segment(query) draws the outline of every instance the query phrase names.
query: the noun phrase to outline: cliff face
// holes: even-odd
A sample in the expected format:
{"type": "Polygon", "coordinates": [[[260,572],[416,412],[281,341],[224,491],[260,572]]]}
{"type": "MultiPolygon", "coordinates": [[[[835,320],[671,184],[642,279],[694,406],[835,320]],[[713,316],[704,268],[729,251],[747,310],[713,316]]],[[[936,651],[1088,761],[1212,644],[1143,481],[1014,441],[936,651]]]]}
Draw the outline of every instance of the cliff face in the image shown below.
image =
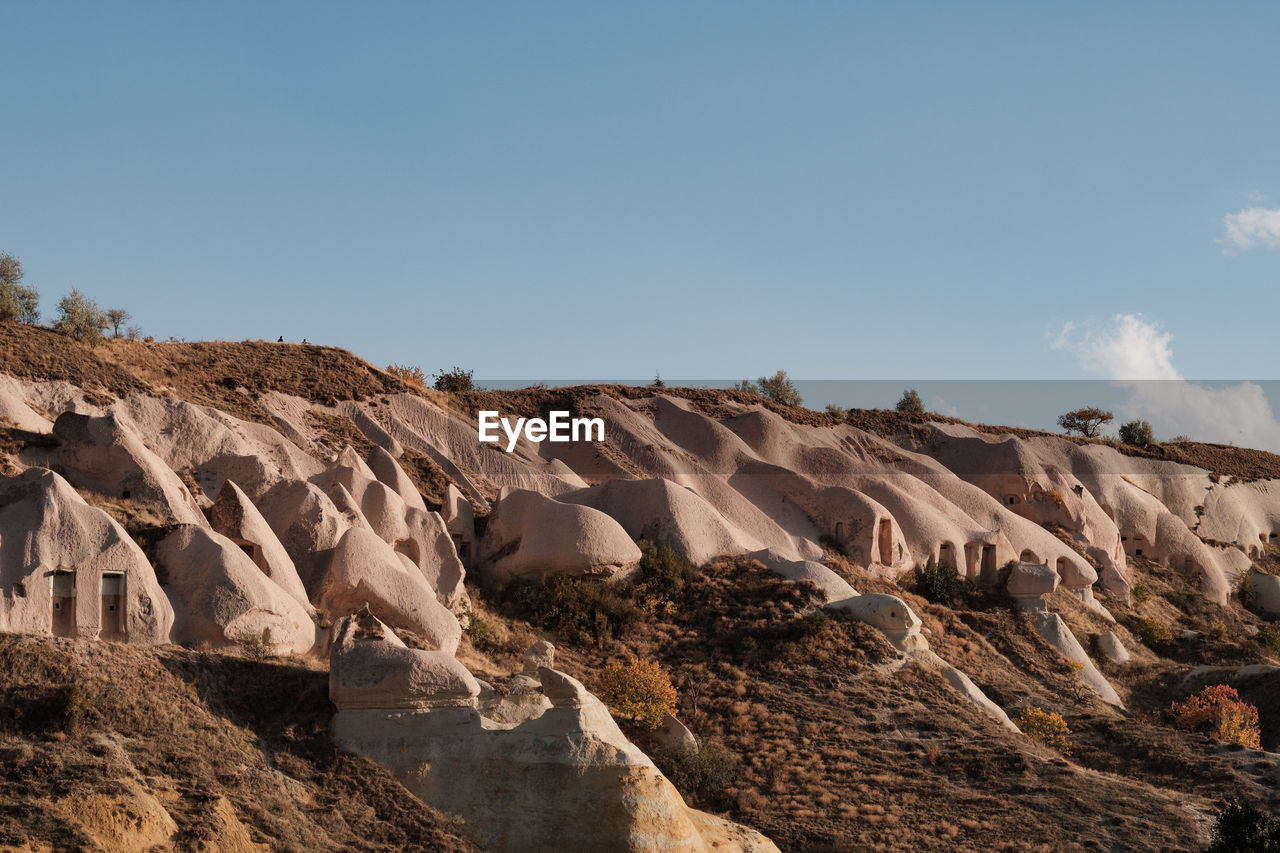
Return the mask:
{"type": "MultiPolygon", "coordinates": [[[[559,574],[625,584],[641,561],[638,539],[659,543],[695,567],[719,558],[747,558],[823,592],[816,604],[876,628],[896,648],[897,664],[933,672],[988,725],[1007,731],[1015,703],[988,673],[993,661],[973,652],[896,581],[926,562],[952,566],[981,595],[1008,596],[1031,613],[1039,641],[1079,666],[1080,681],[1113,711],[1133,696],[1127,675],[1098,660],[1092,644],[1109,635],[1110,657],[1147,654],[1116,616],[1135,613],[1134,582],[1192,594],[1223,614],[1237,611],[1232,592],[1250,570],[1263,608],[1274,607],[1271,582],[1280,516],[1280,457],[1198,445],[1142,451],[937,418],[857,411],[842,420],[732,392],[607,386],[451,395],[413,388],[338,349],[267,343],[148,344],[114,340],[91,347],[49,331],[0,323],[0,496],[0,628],[34,634],[232,648],[265,632],[283,650],[324,658],[335,641],[334,626],[361,609],[425,653],[455,661],[472,604],[465,577],[491,588],[559,574]],[[519,439],[511,453],[477,441],[476,412],[483,408],[524,418],[562,409],[604,420],[606,440],[563,444],[519,439]]],[[[378,704],[340,712],[338,740],[385,763],[425,800],[461,814],[481,792],[419,771],[444,764],[487,768],[469,782],[482,786],[571,717],[584,744],[570,753],[638,753],[634,760],[601,763],[584,792],[606,791],[611,827],[630,838],[629,822],[670,824],[664,845],[698,850],[710,832],[755,837],[689,810],[638,749],[606,726],[604,709],[586,692],[498,737],[478,709],[449,711],[469,733],[456,753],[411,755],[386,747],[442,725],[436,710],[390,715],[378,704]],[[643,776],[646,795],[626,787],[643,776]]],[[[510,793],[527,813],[559,783],[549,777],[510,793]]],[[[570,798],[561,812],[543,805],[547,833],[587,807],[570,798]]],[[[488,814],[494,844],[511,832],[488,814]]]]}

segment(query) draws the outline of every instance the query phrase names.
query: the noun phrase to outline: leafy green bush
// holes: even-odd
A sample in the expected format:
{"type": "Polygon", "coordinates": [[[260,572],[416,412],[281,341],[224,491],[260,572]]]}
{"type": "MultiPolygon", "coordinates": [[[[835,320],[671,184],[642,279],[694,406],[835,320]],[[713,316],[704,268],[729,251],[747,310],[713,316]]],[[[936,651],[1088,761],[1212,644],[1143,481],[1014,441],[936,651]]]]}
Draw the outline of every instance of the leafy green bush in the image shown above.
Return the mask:
{"type": "Polygon", "coordinates": [[[1280,817],[1268,815],[1250,802],[1241,798],[1233,798],[1222,805],[1217,814],[1213,828],[1208,853],[1280,853],[1280,817]]]}
{"type": "Polygon", "coordinates": [[[931,559],[922,567],[917,567],[914,571],[915,589],[925,599],[936,604],[952,604],[963,589],[963,581],[954,567],[946,564],[937,564],[931,559]]]}
{"type": "Polygon", "coordinates": [[[497,638],[497,634],[491,622],[468,606],[463,613],[465,631],[473,647],[484,654],[499,650],[500,646],[497,638]]]}
{"type": "Polygon", "coordinates": [[[924,413],[925,409],[924,405],[920,396],[915,389],[911,388],[905,390],[895,407],[896,411],[906,413],[924,413]]]}
{"type": "Polygon", "coordinates": [[[797,388],[784,370],[779,370],[771,377],[760,377],[758,383],[761,393],[773,401],[785,405],[798,406],[802,404],[803,400],[797,388]]]}
{"type": "Polygon", "coordinates": [[[55,326],[60,330],[81,340],[95,340],[100,337],[110,324],[106,312],[101,309],[94,300],[87,297],[77,289],[73,290],[59,302],[59,318],[55,326]]]}
{"type": "Polygon", "coordinates": [[[688,803],[697,807],[728,808],[731,799],[727,789],[735,783],[740,773],[741,761],[736,754],[712,745],[704,745],[699,748],[664,748],[653,751],[651,757],[663,774],[680,792],[688,803]]]}
{"type": "Polygon", "coordinates": [[[1151,425],[1146,420],[1133,420],[1119,426],[1119,438],[1124,444],[1143,447],[1148,446],[1154,442],[1154,437],[1151,425]]]}
{"type": "Polygon", "coordinates": [[[456,366],[447,372],[442,370],[434,374],[434,388],[439,391],[448,392],[467,392],[475,390],[475,386],[473,382],[473,372],[456,366]]]}
{"type": "Polygon", "coordinates": [[[1131,591],[1134,599],[1140,604],[1147,602],[1151,596],[1151,592],[1140,580],[1134,583],[1131,591]]]}
{"type": "Polygon", "coordinates": [[[1258,601],[1258,593],[1250,570],[1245,570],[1241,574],[1237,583],[1236,592],[1237,598],[1242,607],[1249,610],[1253,610],[1256,606],[1258,601]]]}
{"type": "Polygon", "coordinates": [[[24,274],[20,261],[10,254],[4,253],[0,255],[0,321],[11,320],[32,324],[38,321],[38,309],[39,295],[36,289],[25,287],[21,284],[24,274]]]}
{"type": "Polygon", "coordinates": [[[696,570],[669,547],[642,538],[636,542],[642,553],[637,574],[629,590],[629,594],[640,609],[649,614],[671,615],[678,610],[677,602],[687,585],[696,577],[696,570]]]}
{"type": "Polygon", "coordinates": [[[1271,625],[1264,625],[1258,631],[1256,638],[1262,646],[1276,653],[1280,653],[1280,630],[1271,625]]]}

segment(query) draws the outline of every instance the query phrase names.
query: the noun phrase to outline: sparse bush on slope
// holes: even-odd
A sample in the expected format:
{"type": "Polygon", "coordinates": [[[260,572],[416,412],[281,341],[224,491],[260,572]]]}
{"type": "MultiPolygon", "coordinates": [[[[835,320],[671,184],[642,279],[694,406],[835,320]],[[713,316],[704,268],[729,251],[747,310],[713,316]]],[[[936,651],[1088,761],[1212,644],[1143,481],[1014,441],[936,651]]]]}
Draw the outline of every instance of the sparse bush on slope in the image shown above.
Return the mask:
{"type": "Polygon", "coordinates": [[[77,289],[74,289],[59,302],[59,318],[55,324],[58,329],[81,340],[95,340],[101,337],[109,324],[108,314],[100,308],[95,301],[87,297],[77,289]]]}
{"type": "Polygon", "coordinates": [[[0,321],[12,320],[32,324],[38,321],[38,309],[39,295],[36,290],[22,285],[24,274],[20,261],[16,257],[4,252],[0,257],[0,321]]]}

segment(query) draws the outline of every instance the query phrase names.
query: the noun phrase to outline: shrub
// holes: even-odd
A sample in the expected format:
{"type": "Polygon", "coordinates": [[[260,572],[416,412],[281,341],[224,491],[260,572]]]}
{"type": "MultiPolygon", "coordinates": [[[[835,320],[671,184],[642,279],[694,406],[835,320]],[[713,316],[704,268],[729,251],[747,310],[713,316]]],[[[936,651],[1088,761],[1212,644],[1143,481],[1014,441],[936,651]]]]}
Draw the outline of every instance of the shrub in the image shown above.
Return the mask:
{"type": "Polygon", "coordinates": [[[779,370],[771,377],[759,377],[758,384],[762,395],[779,404],[795,406],[801,405],[803,401],[799,392],[784,370],[779,370]]]}
{"type": "Polygon", "coordinates": [[[681,793],[690,804],[696,806],[709,806],[721,809],[728,807],[730,796],[726,790],[735,783],[739,775],[741,762],[735,753],[710,745],[704,745],[699,748],[665,748],[656,750],[651,754],[652,759],[662,773],[681,793]]]}
{"type": "Polygon", "coordinates": [[[113,337],[117,338],[121,337],[121,327],[128,319],[132,319],[132,315],[126,310],[118,308],[108,309],[106,313],[107,320],[113,331],[113,337]]]}
{"type": "Polygon", "coordinates": [[[1144,420],[1133,420],[1119,426],[1119,438],[1124,444],[1144,447],[1148,446],[1154,442],[1153,430],[1150,424],[1144,420]]]}
{"type": "Polygon", "coordinates": [[[1134,599],[1140,604],[1147,602],[1151,596],[1150,590],[1141,581],[1137,581],[1133,586],[1131,591],[1134,599]]]}
{"type": "Polygon", "coordinates": [[[637,542],[642,554],[636,579],[630,590],[632,598],[640,609],[649,614],[672,615],[679,609],[675,601],[696,575],[694,568],[681,558],[670,548],[642,538],[637,542]]]}
{"type": "Polygon", "coordinates": [[[827,404],[825,408],[826,412],[831,415],[839,422],[848,419],[849,409],[837,404],[827,404]]]}
{"type": "Polygon", "coordinates": [[[1246,570],[1241,573],[1236,586],[1236,594],[1240,605],[1246,609],[1251,610],[1256,607],[1258,600],[1258,594],[1256,586],[1253,580],[1251,570],[1246,570]]]}
{"type": "Polygon", "coordinates": [[[924,413],[925,409],[921,397],[914,388],[905,390],[895,407],[896,411],[906,413],[924,413]]]}
{"type": "Polygon", "coordinates": [[[734,390],[744,393],[758,396],[761,395],[761,390],[758,384],[749,380],[744,380],[730,387],[734,390]]]}
{"type": "Polygon", "coordinates": [[[1280,853],[1280,818],[1266,814],[1250,802],[1241,798],[1233,798],[1222,805],[1218,811],[1212,831],[1210,845],[1206,853],[1280,853]]]}
{"type": "Polygon", "coordinates": [[[1071,732],[1061,714],[1054,712],[1047,712],[1038,707],[1025,707],[1013,721],[1023,733],[1042,742],[1066,755],[1070,755],[1070,744],[1068,738],[1071,732]]]}
{"type": "Polygon", "coordinates": [[[245,632],[232,639],[238,644],[242,656],[250,660],[262,662],[277,655],[276,645],[273,641],[270,628],[265,628],[259,633],[245,632]]]}
{"type": "Polygon", "coordinates": [[[468,606],[463,613],[465,631],[473,647],[484,654],[499,650],[500,646],[498,642],[497,634],[491,622],[468,606]]]}
{"type": "Polygon", "coordinates": [[[915,587],[917,592],[928,601],[935,604],[952,604],[963,588],[963,582],[955,568],[945,564],[935,564],[931,559],[922,567],[917,567],[914,571],[915,587]]]}
{"type": "Polygon", "coordinates": [[[517,579],[508,584],[502,594],[530,624],[554,632],[571,642],[594,641],[598,646],[623,635],[639,619],[640,611],[619,587],[599,580],[552,575],[541,581],[517,579]]]}
{"type": "Polygon", "coordinates": [[[473,380],[473,371],[454,366],[450,371],[440,371],[434,374],[434,388],[439,391],[456,393],[476,390],[473,380]]]}
{"type": "Polygon", "coordinates": [[[1155,619],[1144,618],[1137,621],[1134,626],[1133,631],[1143,644],[1153,649],[1172,641],[1172,634],[1170,629],[1155,619]]]}
{"type": "Polygon", "coordinates": [[[666,386],[660,375],[660,373],[656,373],[654,379],[651,384],[651,387],[656,387],[661,388],[666,386]]]}
{"type": "Polygon", "coordinates": [[[73,290],[59,302],[59,319],[55,325],[60,330],[81,340],[95,340],[101,336],[109,324],[108,315],[92,300],[87,297],[77,289],[73,290]]]}
{"type": "Polygon", "coordinates": [[[396,364],[387,365],[386,372],[415,387],[426,388],[426,377],[424,373],[420,368],[416,366],[396,364]]]}
{"type": "Polygon", "coordinates": [[[1270,625],[1264,625],[1259,630],[1256,636],[1257,641],[1264,647],[1276,653],[1280,654],[1280,631],[1270,625]]]}
{"type": "Polygon", "coordinates": [[[20,261],[10,254],[4,253],[0,255],[0,321],[11,320],[32,324],[38,321],[38,309],[39,295],[36,289],[25,287],[21,284],[24,274],[20,261]]]}
{"type": "Polygon", "coordinates": [[[600,675],[597,693],[602,700],[650,732],[659,728],[665,716],[675,712],[678,695],[667,674],[657,663],[631,658],[626,664],[608,664],[600,675]]]}
{"type": "Polygon", "coordinates": [[[1190,731],[1203,731],[1218,741],[1238,743],[1247,747],[1258,748],[1260,744],[1260,728],[1257,708],[1241,700],[1236,690],[1228,685],[1220,684],[1207,687],[1182,702],[1175,702],[1170,705],[1169,714],[1177,728],[1190,731]]]}
{"type": "Polygon", "coordinates": [[[1105,424],[1110,423],[1114,417],[1112,413],[1095,407],[1087,407],[1068,412],[1060,415],[1057,421],[1059,426],[1069,433],[1077,432],[1081,435],[1087,437],[1095,437],[1099,428],[1105,424]]]}

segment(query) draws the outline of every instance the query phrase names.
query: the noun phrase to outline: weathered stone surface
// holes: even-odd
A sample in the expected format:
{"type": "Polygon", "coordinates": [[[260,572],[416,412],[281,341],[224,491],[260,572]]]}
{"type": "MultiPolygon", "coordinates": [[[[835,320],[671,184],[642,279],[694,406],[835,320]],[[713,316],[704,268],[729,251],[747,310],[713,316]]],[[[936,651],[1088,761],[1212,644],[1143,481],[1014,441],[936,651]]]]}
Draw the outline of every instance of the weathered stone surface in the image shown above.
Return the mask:
{"type": "Polygon", "coordinates": [[[0,477],[0,630],[119,640],[146,644],[167,643],[175,614],[143,552],[122,527],[104,512],[88,505],[66,480],[51,471],[33,467],[13,478],[0,477]],[[120,600],[112,603],[109,595],[118,583],[120,600]]]}
{"type": "Polygon", "coordinates": [[[178,477],[134,432],[128,423],[111,414],[95,417],[68,412],[59,416],[52,429],[60,444],[53,454],[60,469],[76,485],[109,497],[127,499],[147,505],[171,520],[184,524],[206,525],[205,521],[187,488],[178,477]]]}
{"type": "Polygon", "coordinates": [[[531,491],[505,491],[490,515],[481,547],[481,571],[492,583],[503,584],[516,577],[543,577],[555,574],[609,578],[625,576],[637,566],[642,554],[623,528],[606,514],[584,506],[565,504],[531,491]]]}
{"type": "Polygon", "coordinates": [[[457,618],[440,603],[434,591],[414,564],[367,528],[353,527],[345,533],[333,551],[329,564],[314,589],[317,607],[335,618],[354,612],[368,605],[377,617],[393,627],[409,630],[435,648],[452,655],[456,651],[462,630],[457,618]]]}
{"type": "Polygon", "coordinates": [[[1131,655],[1113,632],[1105,632],[1097,637],[1097,649],[1105,657],[1115,663],[1120,664],[1128,663],[1131,659],[1131,655]]]}
{"type": "Polygon", "coordinates": [[[919,635],[922,623],[919,618],[901,598],[892,595],[872,593],[863,595],[858,595],[829,603],[828,608],[842,610],[849,613],[858,619],[879,629],[896,645],[901,644],[910,639],[919,635]]]}
{"type": "Polygon", "coordinates": [[[264,573],[236,543],[221,534],[203,527],[185,524],[166,536],[156,547],[157,559],[166,579],[166,590],[176,611],[172,637],[175,642],[193,645],[207,644],[214,647],[234,646],[247,637],[263,637],[266,630],[278,652],[302,654],[311,651],[315,641],[315,626],[309,611],[264,573]]]}
{"type": "Polygon", "coordinates": [[[1058,588],[1060,578],[1057,571],[1045,564],[1024,563],[1019,562],[1012,569],[1008,578],[1007,591],[1010,596],[1019,601],[1036,602],[1051,594],[1058,588]]]}
{"type": "Polygon", "coordinates": [[[314,612],[294,563],[270,526],[244,492],[232,480],[226,480],[221,488],[217,499],[209,511],[209,523],[215,531],[231,540],[245,551],[257,567],[278,586],[291,596],[309,612],[314,612]]]}
{"type": "Polygon", "coordinates": [[[384,624],[374,617],[367,607],[336,625],[337,636],[330,648],[330,698],[340,710],[372,708],[391,709],[417,709],[447,707],[474,707],[482,688],[472,675],[448,652],[408,649],[384,624]]]}

